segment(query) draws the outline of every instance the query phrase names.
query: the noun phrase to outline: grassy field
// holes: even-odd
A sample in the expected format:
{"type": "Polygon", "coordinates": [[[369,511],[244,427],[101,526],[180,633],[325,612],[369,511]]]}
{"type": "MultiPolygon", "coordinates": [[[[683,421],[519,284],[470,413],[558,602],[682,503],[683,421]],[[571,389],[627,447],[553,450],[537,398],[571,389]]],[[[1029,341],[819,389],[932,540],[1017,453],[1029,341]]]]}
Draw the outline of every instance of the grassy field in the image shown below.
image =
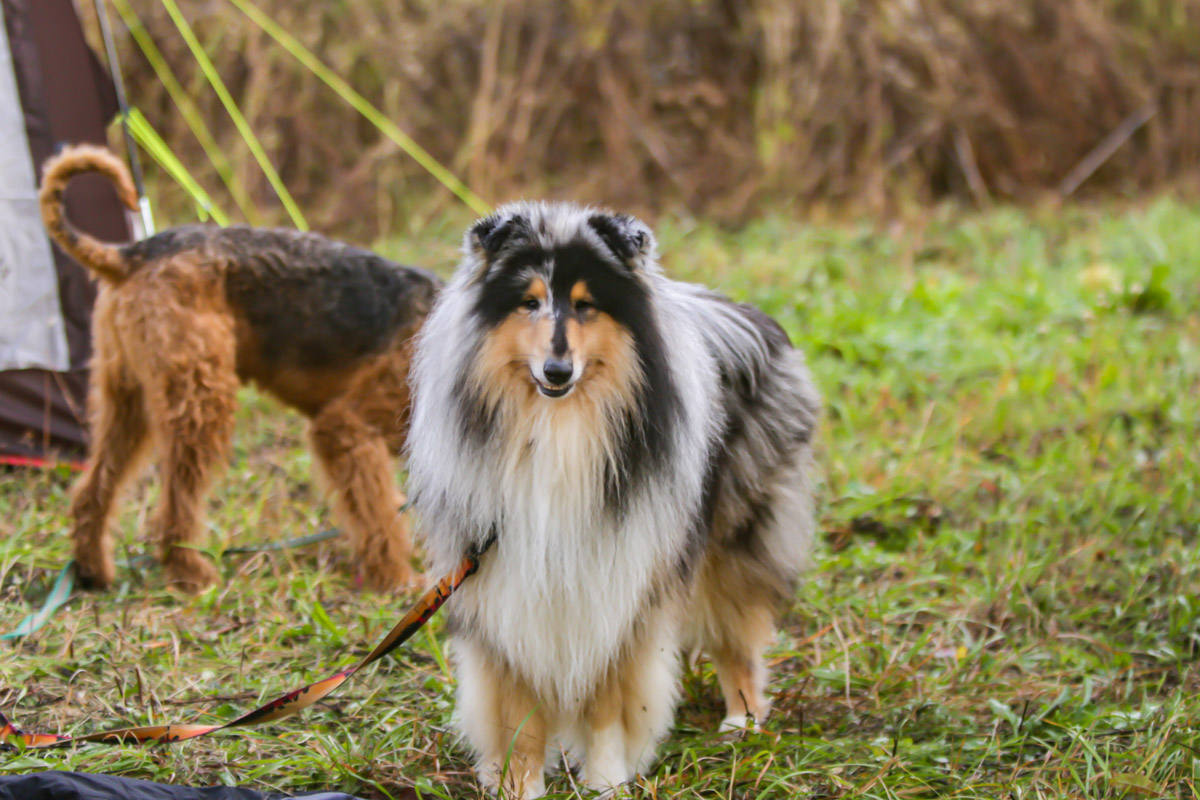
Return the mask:
{"type": "MultiPolygon", "coordinates": [[[[676,726],[653,770],[631,791],[635,797],[906,797],[1015,798],[1196,796],[1200,769],[1200,555],[1200,296],[1200,210],[1163,200],[1133,211],[992,212],[981,217],[936,213],[887,230],[763,221],[736,233],[667,220],[658,226],[669,271],[708,282],[777,316],[808,355],[828,405],[820,447],[821,544],[818,565],[798,594],[773,651],[775,712],[763,732],[718,737],[719,694],[707,663],[687,672],[676,726]]],[[[111,594],[78,596],[44,631],[18,645],[0,644],[0,705],[27,728],[83,732],[111,721],[216,720],[345,665],[387,630],[406,602],[355,591],[344,546],[335,541],[302,551],[223,558],[224,584],[194,599],[165,592],[157,573],[125,570],[111,594]]],[[[447,731],[453,691],[437,620],[410,645],[304,716],[256,730],[166,748],[90,747],[78,751],[0,754],[0,772],[76,768],[174,782],[243,784],[282,790],[337,788],[373,797],[478,797],[464,751],[447,731]]],[[[300,419],[247,390],[232,465],[210,502],[213,549],[310,533],[328,524],[329,514],[313,484],[300,419]]],[[[12,629],[67,556],[67,473],[0,473],[0,630],[12,629]]],[[[384,250],[440,270],[452,262],[461,220],[447,220],[384,250]]],[[[121,548],[131,556],[147,551],[141,533],[158,488],[150,476],[127,503],[119,521],[121,548]]],[[[560,776],[552,792],[571,797],[574,783],[560,776]]]]}

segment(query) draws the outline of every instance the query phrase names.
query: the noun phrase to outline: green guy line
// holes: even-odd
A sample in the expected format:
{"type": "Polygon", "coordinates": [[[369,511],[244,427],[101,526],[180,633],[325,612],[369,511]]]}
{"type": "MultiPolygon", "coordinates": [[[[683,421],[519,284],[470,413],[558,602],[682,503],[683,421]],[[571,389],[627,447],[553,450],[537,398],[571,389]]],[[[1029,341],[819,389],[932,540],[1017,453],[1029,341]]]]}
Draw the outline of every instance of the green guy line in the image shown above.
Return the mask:
{"type": "Polygon", "coordinates": [[[197,206],[202,220],[209,216],[219,225],[223,227],[229,224],[228,216],[216,205],[202,187],[195,180],[137,108],[132,108],[129,113],[128,120],[130,132],[138,143],[190,196],[197,206]]]}
{"type": "Polygon", "coordinates": [[[174,22],[212,87],[217,94],[241,135],[292,219],[294,225],[301,230],[309,230],[307,222],[266,155],[265,151],[203,49],[190,26],[179,10],[174,0],[160,0],[174,22]]]}
{"type": "Polygon", "coordinates": [[[483,215],[491,212],[491,207],[403,131],[278,24],[248,0],[228,0],[272,37],[294,57],[324,82],[454,194],[476,213],[483,215]]]}
{"type": "Polygon", "coordinates": [[[137,14],[129,5],[127,0],[112,0],[129,31],[200,145],[247,221],[254,226],[262,222],[246,190],[234,174],[229,162],[204,121],[201,113],[180,83],[145,28],[137,14]]]}

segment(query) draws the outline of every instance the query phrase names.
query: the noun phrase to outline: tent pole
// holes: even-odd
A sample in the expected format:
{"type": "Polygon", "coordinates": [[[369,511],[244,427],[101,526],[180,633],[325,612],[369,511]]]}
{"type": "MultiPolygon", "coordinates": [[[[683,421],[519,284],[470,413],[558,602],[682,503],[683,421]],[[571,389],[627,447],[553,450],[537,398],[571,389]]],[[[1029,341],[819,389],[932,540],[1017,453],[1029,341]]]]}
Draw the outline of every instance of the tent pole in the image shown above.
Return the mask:
{"type": "Polygon", "coordinates": [[[117,96],[122,130],[128,153],[133,179],[138,193],[142,232],[136,238],[140,239],[155,234],[155,227],[148,198],[146,194],[140,162],[135,143],[128,127],[129,110],[121,71],[110,27],[104,0],[94,0],[98,21],[100,26],[109,65],[110,74],[117,96]]]}

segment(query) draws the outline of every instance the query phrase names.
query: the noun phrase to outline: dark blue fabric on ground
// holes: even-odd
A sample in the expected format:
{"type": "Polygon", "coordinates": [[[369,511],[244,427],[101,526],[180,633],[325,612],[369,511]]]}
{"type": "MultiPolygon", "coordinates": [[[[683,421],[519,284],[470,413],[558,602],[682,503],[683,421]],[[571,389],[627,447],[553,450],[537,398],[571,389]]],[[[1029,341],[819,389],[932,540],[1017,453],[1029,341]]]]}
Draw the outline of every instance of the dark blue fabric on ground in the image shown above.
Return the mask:
{"type": "MultiPolygon", "coordinates": [[[[242,788],[220,787],[198,788],[158,784],[141,780],[83,773],[51,771],[18,776],[0,776],[0,800],[280,800],[289,796],[242,788]]],[[[361,800],[350,795],[334,792],[309,792],[294,796],[306,800],[361,800]]]]}

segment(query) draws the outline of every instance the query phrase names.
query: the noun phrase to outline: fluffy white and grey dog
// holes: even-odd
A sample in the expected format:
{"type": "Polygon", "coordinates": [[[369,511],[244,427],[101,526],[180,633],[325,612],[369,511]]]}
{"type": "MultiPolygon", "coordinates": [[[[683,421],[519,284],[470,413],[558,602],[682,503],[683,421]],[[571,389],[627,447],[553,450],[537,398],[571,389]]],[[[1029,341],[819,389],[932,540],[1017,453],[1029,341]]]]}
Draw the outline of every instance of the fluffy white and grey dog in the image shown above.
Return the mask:
{"type": "Polygon", "coordinates": [[[458,687],[456,724],[477,753],[480,781],[521,798],[542,795],[547,748],[561,746],[582,760],[586,785],[599,789],[617,786],[647,767],[674,717],[681,652],[702,648],[712,658],[725,698],[727,727],[758,723],[766,716],[764,651],[773,638],[776,616],[808,559],[812,540],[811,445],[820,405],[802,357],[772,318],[708,290],[664,277],[650,229],[633,217],[565,204],[514,203],[477,222],[465,236],[464,257],[418,335],[412,378],[414,405],[409,443],[409,485],[433,569],[444,572],[495,529],[498,542],[447,606],[458,687]]]}

